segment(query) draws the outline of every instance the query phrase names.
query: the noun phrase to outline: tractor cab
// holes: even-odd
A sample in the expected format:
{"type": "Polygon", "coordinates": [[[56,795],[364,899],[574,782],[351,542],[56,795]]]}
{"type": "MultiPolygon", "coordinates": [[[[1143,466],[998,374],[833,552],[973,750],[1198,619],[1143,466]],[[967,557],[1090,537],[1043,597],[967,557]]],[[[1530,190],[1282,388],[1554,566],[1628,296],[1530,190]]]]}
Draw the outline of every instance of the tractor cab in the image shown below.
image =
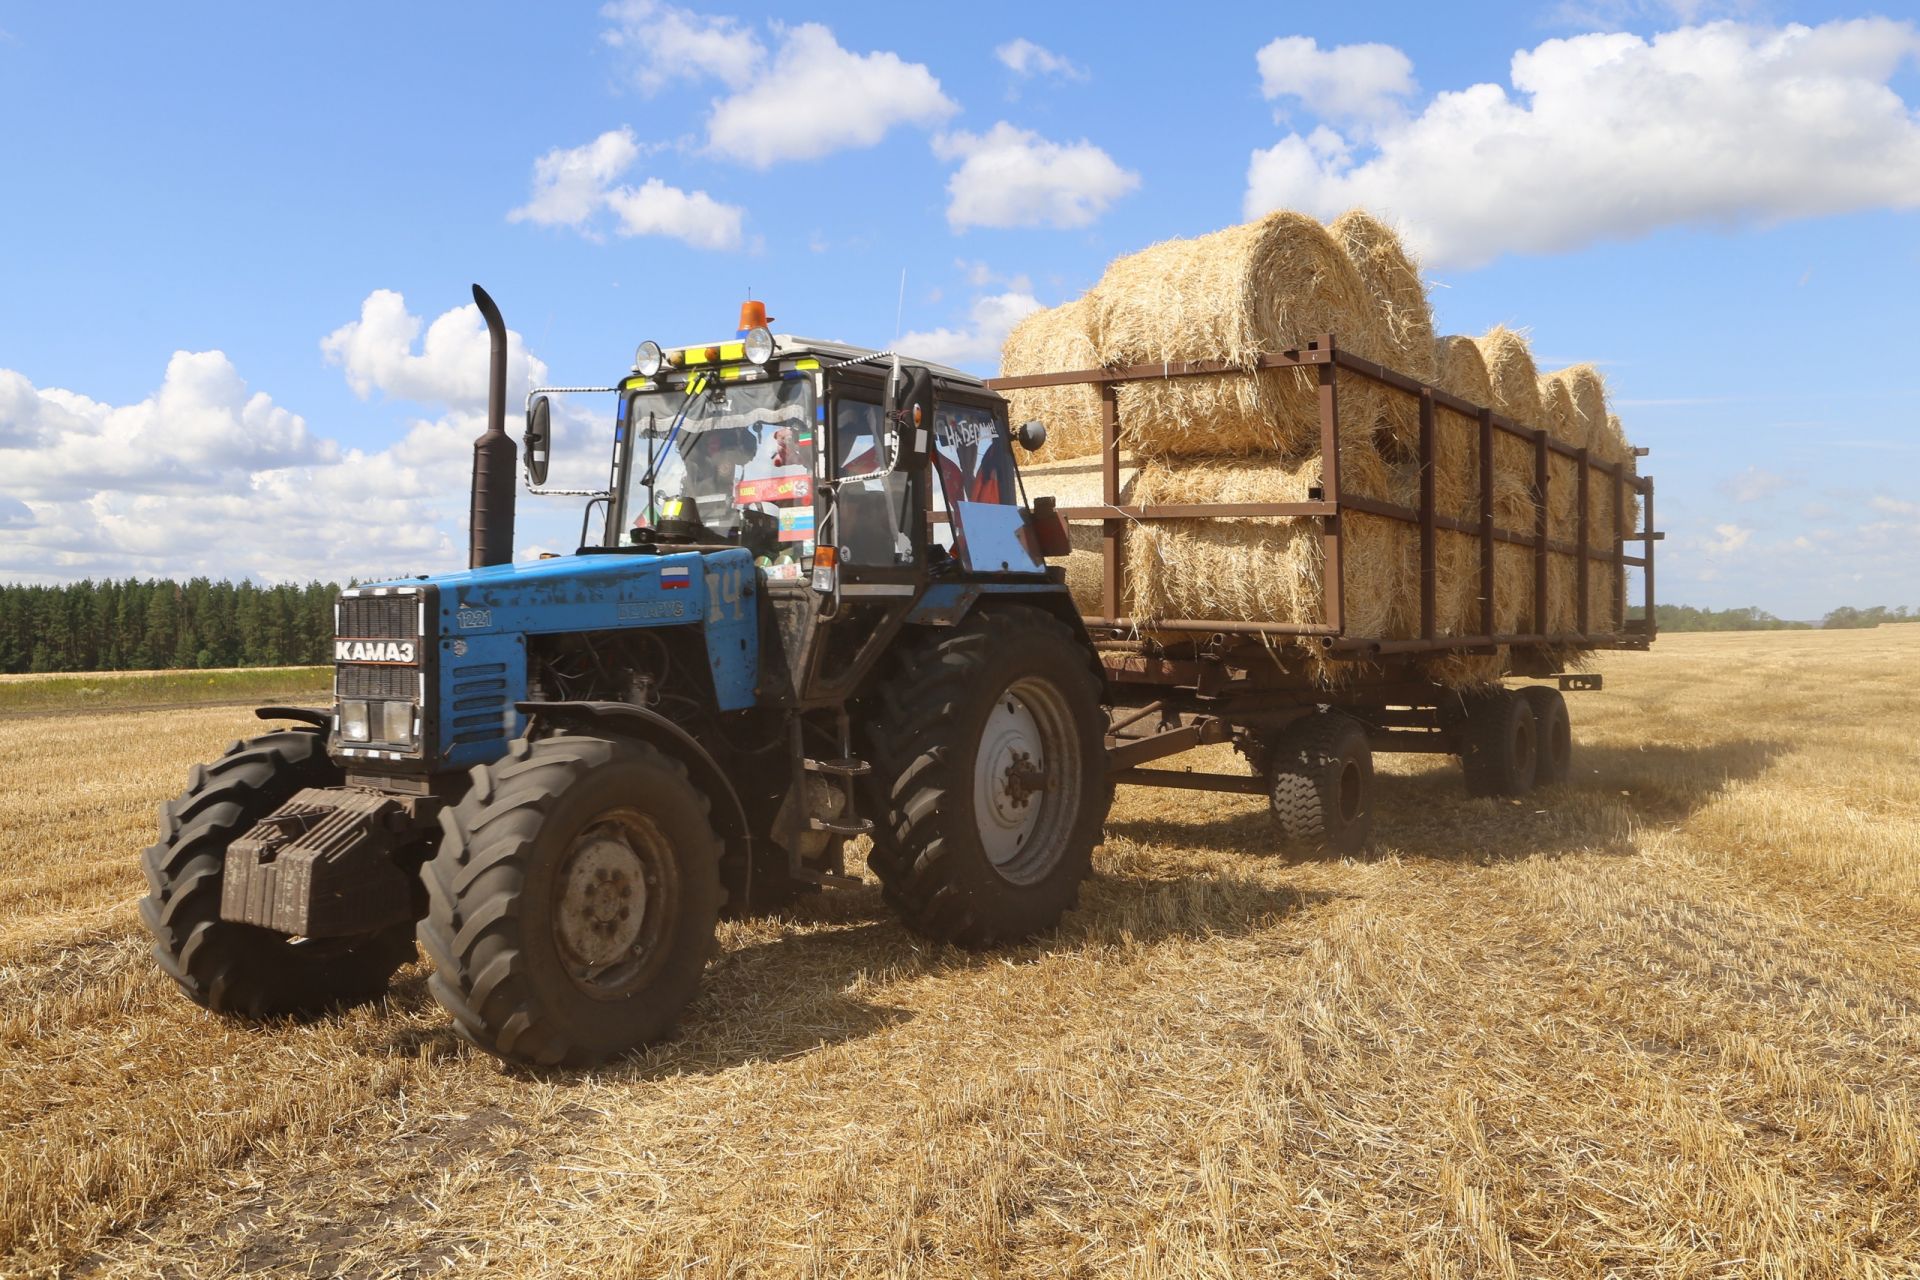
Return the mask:
{"type": "Polygon", "coordinates": [[[1006,534],[1020,528],[1015,440],[1036,448],[1045,435],[1036,425],[1012,431],[1005,401],[976,377],[948,367],[906,362],[890,353],[769,331],[762,303],[743,306],[740,334],[731,342],[670,348],[644,342],[620,391],[604,547],[717,544],[745,547],[769,581],[815,580],[815,567],[836,569],[851,580],[946,572],[951,561],[972,567],[969,533],[999,555],[981,566],[999,572],[1042,574],[1045,568],[1030,539],[1005,546],[1006,534]]]}
{"type": "Polygon", "coordinates": [[[1023,509],[1014,445],[1037,448],[1045,436],[1039,424],[1010,428],[1006,401],[972,374],[875,350],[770,331],[763,303],[748,302],[734,340],[674,347],[642,342],[629,377],[620,382],[604,526],[588,553],[673,554],[695,549],[743,548],[751,555],[780,656],[760,681],[762,696],[781,704],[822,705],[848,697],[902,624],[961,615],[960,593],[937,588],[964,583],[1057,588],[1043,557],[1066,553],[1064,525],[1023,509]]]}

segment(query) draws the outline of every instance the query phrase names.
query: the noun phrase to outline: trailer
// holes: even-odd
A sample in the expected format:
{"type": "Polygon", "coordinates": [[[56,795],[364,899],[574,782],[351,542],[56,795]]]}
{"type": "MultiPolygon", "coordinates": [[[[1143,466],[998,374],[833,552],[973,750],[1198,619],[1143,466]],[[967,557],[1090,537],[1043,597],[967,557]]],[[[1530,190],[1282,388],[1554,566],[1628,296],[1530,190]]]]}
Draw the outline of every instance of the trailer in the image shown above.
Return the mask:
{"type": "Polygon", "coordinates": [[[1268,796],[1283,836],[1312,848],[1348,854],[1365,848],[1372,831],[1372,752],[1441,753],[1460,757],[1471,794],[1511,796],[1567,778],[1573,746],[1563,693],[1601,689],[1602,675],[1564,670],[1561,655],[1570,650],[1645,650],[1655,638],[1654,481],[1626,464],[1604,462],[1548,433],[1340,348],[1330,333],[1299,348],[1268,353],[1244,364],[1194,360],[988,379],[995,391],[1080,384],[1097,387],[1101,404],[1101,505],[1055,508],[1059,518],[1101,527],[1100,609],[1082,619],[1106,676],[1111,712],[1105,744],[1114,783],[1268,796]],[[1132,505],[1123,502],[1118,388],[1131,380],[1246,376],[1268,369],[1310,369],[1317,379],[1322,482],[1307,501],[1132,505]],[[1218,618],[1127,617],[1124,544],[1135,522],[1286,517],[1319,520],[1325,568],[1324,620],[1316,623],[1249,622],[1218,618]],[[1341,385],[1340,370],[1417,402],[1419,499],[1412,508],[1344,491],[1341,483],[1341,385]],[[1355,634],[1346,627],[1343,517],[1359,513],[1414,525],[1419,537],[1419,636],[1401,639],[1355,634]],[[1569,632],[1502,633],[1497,627],[1495,552],[1502,542],[1532,552],[1531,618],[1547,618],[1549,555],[1573,556],[1578,590],[1577,627],[1569,632]],[[1435,414],[1443,408],[1478,422],[1479,519],[1462,521],[1435,509],[1435,414]],[[1436,546],[1443,529],[1470,536],[1478,543],[1479,634],[1447,637],[1436,626],[1436,546]],[[1494,520],[1494,442],[1501,434],[1521,440],[1533,451],[1534,528],[1502,528],[1494,520]],[[1485,654],[1508,653],[1505,677],[1529,683],[1457,689],[1426,679],[1414,660],[1442,653],[1485,654]],[[1575,463],[1576,535],[1571,543],[1550,537],[1547,496],[1554,454],[1575,463]],[[1233,742],[1253,767],[1249,774],[1152,767],[1199,746],[1233,742]],[[1309,676],[1278,641],[1315,644],[1330,661],[1355,664],[1351,678],[1329,688],[1309,676]],[[1588,586],[1595,573],[1609,581],[1618,628],[1594,626],[1588,586]],[[1595,485],[1611,489],[1612,549],[1592,547],[1595,485]],[[1627,618],[1627,570],[1642,572],[1641,617],[1627,618]],[[1639,496],[1637,528],[1629,494],[1639,496]]]}

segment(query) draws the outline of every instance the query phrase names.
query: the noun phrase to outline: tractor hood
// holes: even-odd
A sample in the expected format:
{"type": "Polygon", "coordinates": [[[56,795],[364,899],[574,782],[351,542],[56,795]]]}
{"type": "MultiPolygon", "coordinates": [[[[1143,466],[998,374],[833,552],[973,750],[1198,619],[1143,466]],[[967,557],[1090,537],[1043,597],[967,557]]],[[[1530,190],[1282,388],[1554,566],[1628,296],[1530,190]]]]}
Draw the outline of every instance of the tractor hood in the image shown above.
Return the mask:
{"type": "MultiPolygon", "coordinates": [[[[537,636],[665,627],[698,628],[708,654],[716,704],[724,712],[754,706],[759,656],[758,574],[745,548],[719,546],[706,553],[572,555],[357,586],[343,594],[343,603],[387,596],[417,597],[419,651],[418,663],[427,700],[424,717],[437,768],[462,768],[498,758],[509,740],[525,732],[525,718],[514,707],[528,697],[529,645],[537,636]]],[[[336,658],[341,663],[381,662],[415,664],[415,657],[385,652],[336,658]]],[[[380,751],[343,749],[343,756],[385,758],[380,751]]],[[[395,614],[410,620],[417,615],[411,603],[395,614]]],[[[356,630],[356,636],[382,633],[356,630]]]]}

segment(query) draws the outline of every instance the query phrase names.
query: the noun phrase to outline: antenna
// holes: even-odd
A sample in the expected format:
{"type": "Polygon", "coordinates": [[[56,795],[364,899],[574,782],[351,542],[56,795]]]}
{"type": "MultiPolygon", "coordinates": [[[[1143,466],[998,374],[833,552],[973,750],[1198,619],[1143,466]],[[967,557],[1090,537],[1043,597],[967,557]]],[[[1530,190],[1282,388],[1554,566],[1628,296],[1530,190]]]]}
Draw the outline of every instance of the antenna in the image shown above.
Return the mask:
{"type": "Polygon", "coordinates": [[[907,276],[907,270],[903,265],[900,281],[896,313],[896,326],[892,345],[897,344],[900,332],[904,308],[904,292],[907,276]]]}

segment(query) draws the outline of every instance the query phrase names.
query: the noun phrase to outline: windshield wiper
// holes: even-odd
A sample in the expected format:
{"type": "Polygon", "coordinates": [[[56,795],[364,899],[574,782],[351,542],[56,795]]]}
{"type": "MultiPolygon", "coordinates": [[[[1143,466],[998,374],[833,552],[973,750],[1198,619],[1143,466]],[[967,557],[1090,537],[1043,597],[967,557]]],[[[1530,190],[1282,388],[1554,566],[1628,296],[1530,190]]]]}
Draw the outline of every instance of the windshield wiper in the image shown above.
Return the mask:
{"type": "Polygon", "coordinates": [[[659,468],[671,454],[673,444],[685,420],[695,395],[705,387],[700,380],[700,374],[689,375],[686,393],[676,414],[668,435],[657,456],[650,464],[646,473],[640,483],[651,489],[657,477],[659,468]]]}

